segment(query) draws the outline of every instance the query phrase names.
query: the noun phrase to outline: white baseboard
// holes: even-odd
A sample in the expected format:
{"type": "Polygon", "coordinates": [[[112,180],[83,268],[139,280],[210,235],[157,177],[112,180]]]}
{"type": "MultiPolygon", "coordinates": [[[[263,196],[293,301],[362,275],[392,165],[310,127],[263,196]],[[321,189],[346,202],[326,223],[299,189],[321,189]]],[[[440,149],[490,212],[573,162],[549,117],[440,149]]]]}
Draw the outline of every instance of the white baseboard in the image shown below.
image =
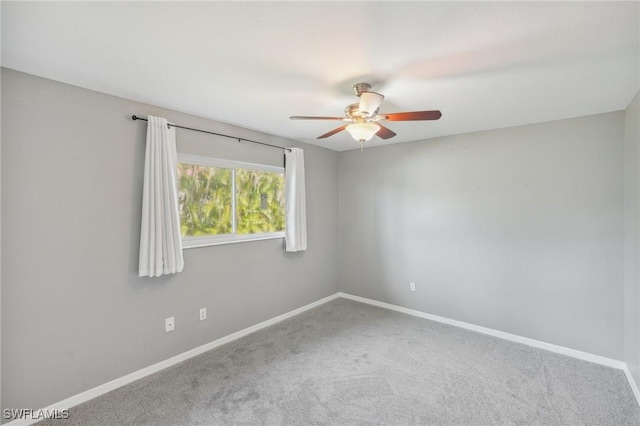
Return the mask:
{"type": "Polygon", "coordinates": [[[640,390],[632,375],[627,366],[626,364],[623,370],[623,371],[627,379],[638,404],[640,407],[640,390]]]}
{"type": "MultiPolygon", "coordinates": [[[[339,292],[317,301],[211,342],[139,370],[46,407],[42,411],[65,410],[92,399],[137,380],[196,356],[222,345],[297,315],[308,310],[340,297],[434,321],[477,332],[561,354],[575,358],[622,370],[626,377],[637,401],[640,406],[640,390],[624,362],[557,345],[551,344],[504,332],[415,310],[346,293],[339,292]]],[[[18,419],[4,424],[3,426],[20,426],[33,424],[39,420],[18,419]]]]}
{"type": "Polygon", "coordinates": [[[396,311],[450,325],[469,330],[538,348],[607,366],[619,369],[625,369],[624,362],[565,347],[543,342],[536,340],[500,331],[472,324],[418,311],[379,301],[345,293],[339,293],[340,297],[396,311]]]}
{"type": "MultiPolygon", "coordinates": [[[[46,413],[55,410],[66,410],[81,403],[88,401],[99,396],[152,374],[189,359],[220,346],[297,315],[303,312],[333,300],[339,297],[339,292],[312,303],[244,329],[188,351],[182,353],[114,380],[85,391],[42,409],[46,413]]],[[[33,424],[43,419],[18,419],[4,424],[3,426],[24,426],[33,424]]],[[[41,410],[33,410],[36,412],[41,410]]]]}
{"type": "Polygon", "coordinates": [[[473,331],[497,337],[506,340],[524,344],[529,346],[546,350],[579,359],[622,370],[625,375],[637,402],[640,406],[640,391],[625,362],[565,347],[544,342],[496,330],[423,312],[375,300],[340,292],[338,293],[340,297],[403,313],[473,331]]]}

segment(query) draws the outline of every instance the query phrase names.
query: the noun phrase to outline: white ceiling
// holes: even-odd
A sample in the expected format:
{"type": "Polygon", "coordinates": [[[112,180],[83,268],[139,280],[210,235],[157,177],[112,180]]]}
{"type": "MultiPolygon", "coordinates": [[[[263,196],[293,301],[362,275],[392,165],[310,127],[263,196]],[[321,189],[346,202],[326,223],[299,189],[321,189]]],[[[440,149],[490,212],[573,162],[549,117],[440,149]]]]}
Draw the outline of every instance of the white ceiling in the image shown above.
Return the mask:
{"type": "MultiPolygon", "coordinates": [[[[438,121],[384,123],[398,134],[386,144],[554,120],[624,109],[640,88],[639,55],[639,2],[148,2],[2,2],[2,66],[107,93],[201,116],[340,151],[359,148],[346,132],[319,141],[314,138],[342,124],[336,121],[290,121],[289,115],[342,116],[345,106],[358,100],[350,88],[360,81],[372,83],[373,90],[386,95],[380,113],[440,109],[444,116],[438,121]]],[[[380,145],[385,142],[375,137],[368,145],[380,145]]]]}

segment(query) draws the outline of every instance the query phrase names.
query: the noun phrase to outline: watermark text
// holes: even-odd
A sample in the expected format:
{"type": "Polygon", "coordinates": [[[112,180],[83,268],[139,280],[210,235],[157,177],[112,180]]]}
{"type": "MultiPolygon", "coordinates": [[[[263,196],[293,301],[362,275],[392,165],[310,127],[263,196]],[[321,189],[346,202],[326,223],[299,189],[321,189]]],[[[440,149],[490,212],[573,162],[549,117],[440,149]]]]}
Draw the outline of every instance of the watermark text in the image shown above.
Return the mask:
{"type": "Polygon", "coordinates": [[[22,419],[33,420],[56,419],[69,419],[69,413],[67,409],[60,410],[58,409],[3,409],[3,418],[6,420],[13,420],[22,419]]]}

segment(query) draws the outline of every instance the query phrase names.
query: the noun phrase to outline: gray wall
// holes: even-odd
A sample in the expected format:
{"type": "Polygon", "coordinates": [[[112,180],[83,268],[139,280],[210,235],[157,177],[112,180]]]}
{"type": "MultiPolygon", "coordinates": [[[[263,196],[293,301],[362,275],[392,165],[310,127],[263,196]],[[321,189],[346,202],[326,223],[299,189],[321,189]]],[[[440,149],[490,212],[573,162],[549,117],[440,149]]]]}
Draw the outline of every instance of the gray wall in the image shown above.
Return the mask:
{"type": "Polygon", "coordinates": [[[342,291],[619,360],[623,359],[623,183],[624,113],[618,112],[547,123],[511,128],[343,153],[339,158],[340,184],[340,287],[342,291]],[[409,281],[417,282],[417,292],[409,292],[409,281]]]}
{"type": "MultiPolygon", "coordinates": [[[[337,153],[255,132],[3,69],[2,74],[2,285],[2,408],[40,408],[88,389],[337,292],[338,214],[337,153]],[[129,119],[132,114],[163,116],[177,123],[285,146],[302,146],[305,150],[309,249],[303,253],[285,253],[280,239],[185,250],[185,271],[177,275],[151,279],[137,277],[142,181],[146,123],[129,119]],[[164,333],[164,317],[176,316],[176,331],[164,333]],[[200,323],[197,310],[208,307],[208,320],[200,323]]],[[[283,151],[192,132],[177,130],[179,151],[282,166],[283,151]]]]}
{"type": "MultiPolygon", "coordinates": [[[[1,337],[2,323],[1,321],[2,317],[1,313],[2,311],[2,279],[1,281],[2,273],[2,264],[1,243],[0,246],[0,409],[2,406],[1,402],[2,400],[2,341],[1,337]]],[[[1,158],[2,146],[1,139],[2,141],[1,130],[0,132],[0,235],[2,235],[1,226],[1,206],[2,202],[1,191],[1,158]]],[[[0,100],[1,98],[2,91],[1,84],[1,72],[0,74],[0,100]]],[[[0,5],[0,28],[2,23],[1,14],[2,8],[0,5]]],[[[0,67],[2,66],[1,60],[2,56],[0,51],[0,67]]],[[[2,116],[1,107],[1,101],[0,104],[0,117],[2,116]]],[[[0,128],[1,126],[1,118],[0,120],[0,128]]],[[[0,44],[0,49],[1,51],[1,42],[0,44]]],[[[0,29],[0,35],[1,33],[1,27],[0,29]]]]}
{"type": "Polygon", "coordinates": [[[640,233],[639,229],[640,221],[640,93],[638,93],[625,111],[625,162],[624,166],[625,210],[625,268],[624,283],[625,305],[625,354],[624,359],[636,383],[640,386],[640,249],[640,233]]]}

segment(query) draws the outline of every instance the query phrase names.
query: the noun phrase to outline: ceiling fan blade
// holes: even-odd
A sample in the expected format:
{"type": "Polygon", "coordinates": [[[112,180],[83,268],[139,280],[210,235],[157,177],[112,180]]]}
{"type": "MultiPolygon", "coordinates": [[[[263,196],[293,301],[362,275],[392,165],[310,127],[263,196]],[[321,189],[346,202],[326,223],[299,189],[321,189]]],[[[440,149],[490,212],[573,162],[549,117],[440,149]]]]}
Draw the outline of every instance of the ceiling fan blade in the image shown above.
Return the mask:
{"type": "Polygon", "coordinates": [[[343,117],[334,117],[314,116],[291,116],[290,119],[295,120],[337,120],[341,121],[345,118],[343,117]]]}
{"type": "Polygon", "coordinates": [[[378,123],[376,124],[381,127],[380,128],[376,134],[377,136],[385,140],[393,137],[397,134],[388,128],[383,126],[378,123]]]}
{"type": "Polygon", "coordinates": [[[317,139],[321,139],[329,137],[346,129],[346,125],[343,125],[329,132],[318,137],[317,138],[317,139]]]}
{"type": "Polygon", "coordinates": [[[410,112],[388,113],[380,114],[381,116],[386,117],[386,120],[391,121],[406,121],[429,120],[438,120],[442,115],[439,110],[434,110],[430,111],[418,111],[410,112]]]}

